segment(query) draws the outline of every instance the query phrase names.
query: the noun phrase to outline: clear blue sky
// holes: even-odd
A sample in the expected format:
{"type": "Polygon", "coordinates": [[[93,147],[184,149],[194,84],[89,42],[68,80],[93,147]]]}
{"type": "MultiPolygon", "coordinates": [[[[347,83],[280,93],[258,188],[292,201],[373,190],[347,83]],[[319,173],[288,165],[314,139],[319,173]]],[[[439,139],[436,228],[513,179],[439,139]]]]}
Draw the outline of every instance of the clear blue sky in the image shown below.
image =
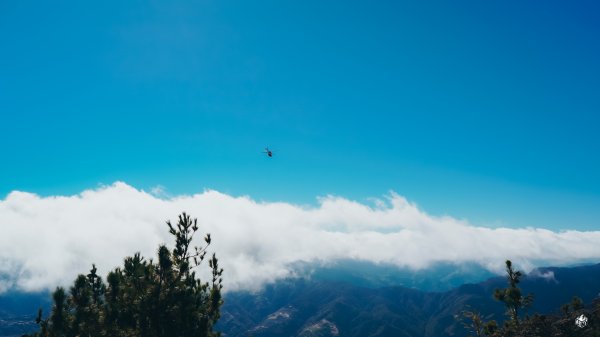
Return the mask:
{"type": "Polygon", "coordinates": [[[313,203],[318,195],[332,194],[363,201],[395,190],[432,214],[465,218],[476,224],[588,229],[600,229],[600,3],[596,1],[286,1],[43,1],[5,0],[0,2],[0,136],[1,146],[0,195],[18,189],[47,195],[72,193],[121,180],[145,190],[160,184],[171,194],[194,193],[208,187],[235,195],[247,194],[259,200],[313,203]],[[271,160],[260,153],[268,145],[276,152],[271,160]]]}

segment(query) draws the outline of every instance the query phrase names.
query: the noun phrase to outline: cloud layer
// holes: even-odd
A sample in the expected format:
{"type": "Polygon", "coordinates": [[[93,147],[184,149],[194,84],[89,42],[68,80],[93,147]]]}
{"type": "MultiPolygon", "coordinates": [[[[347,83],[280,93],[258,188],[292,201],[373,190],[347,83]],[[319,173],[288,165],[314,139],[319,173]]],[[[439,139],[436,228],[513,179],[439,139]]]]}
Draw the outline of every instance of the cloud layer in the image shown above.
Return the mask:
{"type": "Polygon", "coordinates": [[[394,193],[370,205],[332,196],[319,199],[318,207],[307,207],[281,202],[257,202],[248,197],[235,197],[210,190],[196,195],[161,198],[117,181],[114,185],[83,191],[80,195],[44,197],[24,192],[13,192],[0,202],[0,293],[11,288],[26,290],[53,289],[56,285],[68,285],[78,273],[84,272],[95,262],[103,274],[121,264],[123,258],[138,251],[147,257],[154,257],[158,243],[171,243],[165,224],[166,219],[175,221],[178,214],[185,211],[198,219],[202,232],[210,232],[213,238],[212,250],[216,252],[225,271],[225,285],[227,290],[258,289],[262,284],[294,275],[293,265],[298,262],[325,263],[342,259],[355,259],[418,269],[427,267],[436,262],[474,262],[499,273],[505,259],[509,258],[526,270],[542,263],[564,264],[600,258],[600,231],[589,232],[571,231],[556,232],[538,228],[511,229],[478,227],[451,217],[437,217],[425,213],[404,198],[394,193]]]}

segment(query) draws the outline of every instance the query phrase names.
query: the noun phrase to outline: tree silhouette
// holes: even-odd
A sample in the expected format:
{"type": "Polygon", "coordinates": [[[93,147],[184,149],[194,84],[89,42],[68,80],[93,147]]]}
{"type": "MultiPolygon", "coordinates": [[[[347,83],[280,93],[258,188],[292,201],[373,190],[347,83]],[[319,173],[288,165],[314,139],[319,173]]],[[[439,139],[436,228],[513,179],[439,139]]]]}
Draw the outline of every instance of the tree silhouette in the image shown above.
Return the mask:
{"type": "Polygon", "coordinates": [[[41,309],[36,320],[41,330],[30,336],[67,337],[85,336],[90,337],[112,336],[117,337],[213,337],[221,335],[212,329],[220,315],[222,280],[223,269],[219,268],[217,257],[212,255],[208,262],[212,277],[210,282],[201,282],[194,269],[202,264],[212,239],[208,233],[204,239],[205,244],[201,247],[192,247],[192,241],[198,229],[197,220],[182,212],[175,225],[168,221],[169,233],[175,238],[175,246],[171,251],[165,244],[158,247],[157,262],[145,259],[138,253],[124,259],[123,266],[108,273],[106,286],[98,274],[95,264],[88,274],[77,276],[67,295],[63,288],[59,287],[53,292],[53,308],[48,318],[42,319],[41,309]]]}
{"type": "Polygon", "coordinates": [[[522,273],[513,269],[511,260],[505,261],[508,284],[509,282],[509,287],[502,289],[496,289],[494,295],[496,299],[504,303],[507,311],[506,312],[510,319],[508,323],[516,327],[519,325],[519,314],[521,310],[529,307],[533,301],[533,295],[522,296],[521,290],[518,285],[522,276],[522,273]]]}
{"type": "Polygon", "coordinates": [[[561,306],[563,316],[534,314],[520,319],[521,311],[529,307],[533,301],[533,294],[523,296],[518,285],[523,275],[520,271],[515,271],[510,260],[506,260],[506,268],[508,287],[503,289],[496,289],[493,296],[505,305],[508,318],[503,327],[499,327],[495,320],[485,322],[479,312],[470,310],[463,311],[459,317],[464,327],[477,336],[502,337],[540,337],[559,336],[563,337],[578,336],[591,336],[600,337],[600,298],[595,300],[589,309],[585,308],[582,300],[578,297],[573,297],[572,302],[561,306]],[[579,327],[574,324],[577,316],[584,314],[589,320],[587,326],[579,327]]]}

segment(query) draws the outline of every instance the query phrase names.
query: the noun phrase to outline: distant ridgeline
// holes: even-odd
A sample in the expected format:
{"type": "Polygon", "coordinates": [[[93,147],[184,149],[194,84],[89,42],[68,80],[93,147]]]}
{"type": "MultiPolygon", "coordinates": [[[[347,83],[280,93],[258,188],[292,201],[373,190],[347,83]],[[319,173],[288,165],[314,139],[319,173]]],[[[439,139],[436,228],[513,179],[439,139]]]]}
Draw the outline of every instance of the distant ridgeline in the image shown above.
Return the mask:
{"type": "Polygon", "coordinates": [[[49,292],[40,292],[28,293],[12,291],[0,295],[0,336],[6,337],[9,336],[19,337],[26,333],[38,330],[38,327],[35,321],[37,310],[41,307],[47,313],[51,307],[51,297],[49,292]]]}
{"type": "MultiPolygon", "coordinates": [[[[428,292],[402,287],[367,288],[344,282],[298,279],[278,282],[265,288],[262,292],[256,294],[244,293],[227,294],[217,329],[227,337],[326,336],[358,337],[367,336],[387,337],[420,336],[428,337],[451,336],[465,337],[470,333],[462,324],[466,322],[461,316],[467,310],[478,312],[485,321],[496,320],[500,327],[507,318],[505,305],[500,301],[494,299],[494,290],[507,288],[507,277],[493,277],[477,284],[465,284],[446,292],[428,292]]],[[[571,310],[567,316],[563,311],[566,303],[572,302],[573,296],[580,297],[587,309],[593,309],[591,305],[600,292],[600,264],[568,268],[541,268],[523,277],[519,285],[522,294],[534,293],[534,300],[531,307],[521,313],[521,317],[535,312],[569,318],[564,323],[573,328],[575,311],[571,310]]],[[[590,317],[590,325],[595,324],[599,330],[600,317],[590,317]]],[[[522,336],[547,336],[542,333],[522,336]]]]}
{"type": "MultiPolygon", "coordinates": [[[[227,293],[216,330],[221,331],[223,337],[271,337],[346,336],[351,337],[374,336],[384,337],[421,336],[429,337],[448,336],[465,337],[469,332],[462,323],[459,315],[468,309],[479,312],[484,320],[497,320],[500,326],[506,318],[504,304],[494,299],[494,290],[508,287],[506,277],[494,277],[482,282],[462,285],[444,292],[428,292],[401,286],[375,287],[376,284],[386,285],[384,281],[366,281],[361,277],[341,277],[344,281],[336,281],[334,276],[353,275],[350,266],[357,266],[348,261],[345,266],[331,266],[320,271],[315,270],[311,279],[293,279],[281,281],[266,287],[260,293],[227,293]]],[[[600,292],[600,264],[567,268],[541,268],[523,277],[519,284],[523,294],[533,293],[535,297],[531,308],[522,313],[531,315],[535,312],[566,317],[561,307],[575,296],[581,298],[586,309],[592,309],[591,304],[600,292]]],[[[17,336],[37,329],[33,321],[37,310],[40,305],[48,309],[50,302],[48,294],[31,294],[7,293],[0,296],[0,336],[17,336]]],[[[600,318],[590,317],[590,325],[597,324],[600,318]]],[[[372,272],[367,265],[366,274],[372,272]]],[[[568,324],[572,326],[573,319],[569,319],[568,324]]],[[[571,307],[570,317],[574,314],[571,307]]]]}
{"type": "Polygon", "coordinates": [[[463,263],[459,265],[440,262],[423,269],[416,270],[406,267],[399,267],[392,264],[380,263],[376,264],[368,261],[346,260],[339,260],[334,262],[317,265],[305,262],[295,264],[293,268],[297,273],[315,281],[329,281],[344,282],[359,286],[370,288],[376,288],[394,286],[400,286],[417,289],[424,291],[447,291],[464,284],[480,282],[497,276],[476,263],[463,263]]]}

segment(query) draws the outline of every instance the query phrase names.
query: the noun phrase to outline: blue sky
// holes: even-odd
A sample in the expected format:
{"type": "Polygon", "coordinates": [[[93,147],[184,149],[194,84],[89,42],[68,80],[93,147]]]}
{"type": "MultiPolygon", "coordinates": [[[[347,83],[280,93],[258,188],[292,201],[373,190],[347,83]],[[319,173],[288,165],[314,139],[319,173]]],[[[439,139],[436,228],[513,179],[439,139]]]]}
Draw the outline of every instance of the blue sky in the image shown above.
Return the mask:
{"type": "Polygon", "coordinates": [[[0,2],[0,140],[3,144],[0,195],[19,189],[44,195],[69,194],[118,180],[148,190],[160,184],[172,195],[195,193],[209,187],[232,195],[249,195],[259,200],[312,204],[317,196],[331,194],[359,200],[383,196],[392,189],[434,215],[447,214],[482,225],[537,226],[555,229],[597,229],[600,222],[600,115],[600,4],[594,1],[497,2],[469,1],[454,2],[256,1],[105,1],[93,4],[79,1],[4,1],[0,2]],[[271,160],[260,153],[266,145],[276,152],[271,160]]]}

